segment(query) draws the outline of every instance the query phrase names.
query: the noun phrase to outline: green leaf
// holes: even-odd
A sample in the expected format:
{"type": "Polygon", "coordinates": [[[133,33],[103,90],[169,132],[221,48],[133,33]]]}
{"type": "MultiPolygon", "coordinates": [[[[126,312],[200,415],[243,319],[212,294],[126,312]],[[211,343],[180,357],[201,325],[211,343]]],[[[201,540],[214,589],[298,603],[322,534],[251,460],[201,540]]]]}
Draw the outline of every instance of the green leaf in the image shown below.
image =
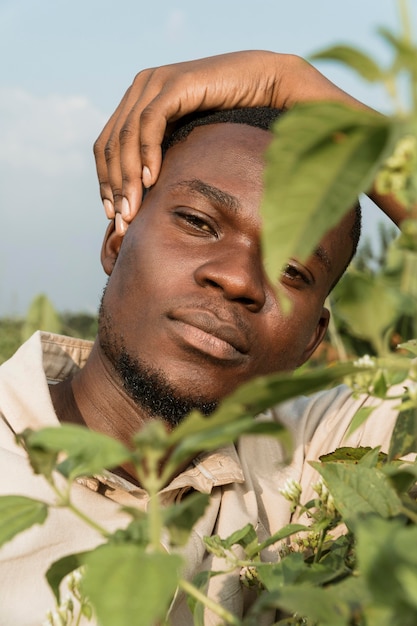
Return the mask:
{"type": "Polygon", "coordinates": [[[104,469],[110,469],[119,465],[130,458],[130,453],[121,443],[107,436],[77,425],[66,424],[59,427],[50,427],[28,433],[25,437],[25,443],[29,450],[33,450],[38,453],[47,452],[57,453],[63,451],[67,453],[67,458],[57,468],[64,476],[74,478],[83,475],[90,475],[98,473],[104,469]]]}
{"type": "Polygon", "coordinates": [[[221,541],[227,550],[228,549],[235,545],[239,545],[245,548],[249,546],[255,546],[257,543],[257,535],[253,525],[249,523],[244,526],[243,528],[233,533],[226,539],[221,541]]]}
{"type": "MultiPolygon", "coordinates": [[[[320,626],[344,626],[355,623],[363,623],[358,621],[361,608],[369,602],[369,594],[362,579],[358,576],[345,578],[339,583],[331,585],[324,589],[309,585],[298,583],[299,578],[306,569],[305,564],[301,563],[297,564],[293,557],[298,555],[289,555],[293,561],[293,583],[288,575],[281,585],[274,583],[272,592],[262,594],[251,611],[254,618],[249,624],[257,624],[256,617],[262,614],[268,608],[277,607],[292,614],[297,614],[298,621],[292,619],[287,622],[282,621],[278,624],[295,624],[301,622],[301,616],[305,617],[305,623],[309,625],[316,624],[320,626]]],[[[259,566],[259,571],[263,570],[263,566],[259,566]]]]}
{"type": "MultiPolygon", "coordinates": [[[[417,610],[417,572],[409,567],[403,566],[399,566],[397,571],[397,575],[400,583],[406,596],[408,603],[410,604],[417,610]]],[[[417,611],[416,615],[417,618],[417,611]]]]}
{"type": "Polygon", "coordinates": [[[377,372],[373,381],[373,394],[377,397],[384,399],[387,393],[387,384],[384,372],[380,370],[377,372]]]}
{"type": "Polygon", "coordinates": [[[360,461],[361,466],[369,468],[378,467],[387,461],[387,455],[380,452],[380,447],[375,447],[367,452],[360,461]]]}
{"type": "Polygon", "coordinates": [[[404,37],[398,37],[389,30],[383,27],[378,29],[379,34],[384,38],[386,42],[390,44],[395,51],[397,56],[394,63],[393,70],[398,73],[403,69],[407,69],[417,73],[417,48],[406,40],[404,37]]]}
{"type": "Polygon", "coordinates": [[[336,509],[339,511],[348,526],[360,516],[370,513],[374,513],[386,518],[398,515],[402,509],[401,500],[387,478],[382,471],[359,464],[334,463],[329,462],[323,464],[311,463],[321,475],[326,483],[334,499],[336,509]]]}
{"type": "Polygon", "coordinates": [[[54,594],[58,603],[60,603],[60,590],[59,588],[62,581],[66,576],[75,570],[79,569],[83,565],[85,556],[88,552],[83,552],[81,553],[68,555],[60,559],[52,564],[46,573],[46,576],[48,583],[54,594]]]}
{"type": "Polygon", "coordinates": [[[149,543],[149,523],[147,515],[144,511],[130,507],[123,507],[122,511],[126,512],[131,515],[133,519],[126,528],[119,528],[109,537],[109,542],[120,543],[133,543],[139,546],[146,547],[149,543]]]}
{"type": "MultiPolygon", "coordinates": [[[[257,553],[260,553],[260,551],[290,536],[299,532],[308,531],[309,527],[301,524],[291,523],[286,525],[267,539],[260,544],[257,549],[257,553]]],[[[251,556],[255,556],[252,553],[251,556]]]]}
{"type": "Polygon", "coordinates": [[[358,463],[372,450],[371,447],[350,447],[347,446],[338,448],[333,452],[325,454],[320,456],[319,459],[322,463],[333,462],[341,462],[358,463]]]}
{"type": "Polygon", "coordinates": [[[257,569],[260,580],[268,591],[273,591],[281,589],[285,585],[290,585],[296,582],[307,567],[301,552],[294,552],[289,554],[277,563],[263,563],[257,564],[257,569]]]}
{"type": "Polygon", "coordinates": [[[352,270],[345,274],[343,278],[337,286],[334,293],[335,297],[334,310],[336,316],[346,323],[351,333],[356,337],[370,341],[378,352],[381,347],[381,338],[388,327],[394,324],[401,314],[402,296],[398,289],[393,288],[382,275],[373,276],[352,270]]]}
{"type": "Polygon", "coordinates": [[[167,508],[163,509],[163,517],[164,525],[168,528],[170,535],[172,545],[177,546],[185,545],[189,537],[191,531],[195,523],[203,514],[209,502],[209,494],[195,493],[188,496],[181,502],[167,508]]]}
{"type": "Polygon", "coordinates": [[[349,436],[361,426],[368,418],[372,413],[376,407],[360,407],[355,414],[349,427],[347,434],[349,436]]]}
{"type": "Polygon", "coordinates": [[[204,542],[211,551],[219,556],[224,556],[227,550],[230,550],[233,546],[238,545],[245,549],[249,557],[251,557],[259,551],[258,537],[252,524],[247,524],[243,528],[237,530],[225,539],[221,539],[218,535],[213,535],[210,537],[204,537],[204,542]]]}
{"type": "Polygon", "coordinates": [[[45,503],[23,496],[10,495],[0,496],[0,546],[10,540],[23,531],[28,529],[36,524],[43,524],[47,517],[48,511],[48,507],[45,503]]]}
{"type": "Polygon", "coordinates": [[[405,526],[403,520],[385,520],[371,516],[359,521],[356,529],[358,565],[373,596],[374,604],[390,607],[403,618],[397,623],[411,624],[416,623],[417,613],[415,601],[415,590],[410,593],[409,584],[414,579],[417,566],[417,555],[414,547],[417,542],[417,526],[405,526]],[[414,621],[409,618],[414,617],[414,621]]]}
{"type": "Polygon", "coordinates": [[[180,442],[172,455],[171,462],[179,464],[185,459],[191,458],[197,453],[216,449],[223,445],[233,442],[240,436],[244,434],[264,434],[276,436],[279,435],[286,435],[286,430],[282,425],[275,422],[255,422],[252,417],[244,417],[242,416],[239,421],[230,422],[217,425],[213,424],[212,428],[189,435],[180,442]]]}
{"type": "Polygon", "coordinates": [[[62,331],[62,322],[58,313],[51,302],[45,294],[40,294],[33,299],[26,315],[25,321],[21,331],[22,341],[26,341],[35,331],[42,330],[60,334],[62,331]]]}
{"type": "Polygon", "coordinates": [[[399,458],[411,452],[417,452],[417,408],[412,408],[401,412],[398,415],[390,443],[389,456],[389,460],[399,458]]]}
{"type": "Polygon", "coordinates": [[[136,455],[139,460],[143,460],[150,451],[154,454],[158,451],[162,458],[168,448],[168,433],[162,420],[156,419],[148,422],[136,433],[133,438],[136,448],[136,455]]]}
{"type": "Polygon", "coordinates": [[[179,572],[183,561],[179,556],[162,553],[146,553],[135,545],[120,545],[104,545],[89,553],[85,559],[86,570],[82,585],[84,591],[94,607],[100,626],[153,626],[165,617],[177,586],[179,572]]]}
{"type": "Polygon", "coordinates": [[[35,474],[39,474],[44,476],[49,480],[52,474],[55,469],[58,456],[57,452],[31,445],[28,440],[33,432],[31,429],[26,429],[20,434],[16,435],[16,439],[20,445],[24,446],[27,452],[31,466],[35,474]]]}
{"type": "Polygon", "coordinates": [[[336,61],[343,64],[359,73],[362,78],[370,82],[374,82],[382,80],[384,75],[382,68],[367,54],[353,47],[342,45],[337,45],[315,53],[310,58],[313,60],[323,60],[336,61]]]}
{"type": "Polygon", "coordinates": [[[344,563],[343,559],[339,559],[336,566],[336,559],[325,564],[321,563],[313,563],[309,564],[305,562],[302,553],[291,553],[283,558],[278,564],[257,564],[256,567],[261,581],[269,591],[278,590],[287,584],[308,584],[314,586],[322,586],[329,583],[347,573],[347,569],[344,563]]]}
{"type": "Polygon", "coordinates": [[[209,552],[220,558],[226,558],[227,554],[226,555],[227,550],[225,545],[225,541],[221,539],[219,535],[212,535],[203,537],[204,544],[209,552]]]}
{"type": "Polygon", "coordinates": [[[345,564],[340,560],[336,569],[335,566],[335,562],[329,562],[328,564],[320,563],[313,563],[308,566],[305,571],[301,572],[298,582],[316,586],[324,586],[348,573],[345,564]]]}
{"type": "Polygon", "coordinates": [[[417,340],[413,338],[413,340],[398,344],[398,346],[397,347],[401,349],[406,350],[412,354],[412,355],[417,356],[417,340]]]}
{"type": "Polygon", "coordinates": [[[240,545],[245,551],[248,558],[252,558],[268,545],[276,541],[268,543],[266,542],[259,544],[256,532],[252,524],[248,523],[241,529],[234,532],[228,537],[222,540],[219,535],[213,535],[204,537],[204,542],[209,552],[223,558],[227,558],[227,552],[230,551],[233,546],[240,545]]]}
{"type": "Polygon", "coordinates": [[[253,432],[279,436],[285,445],[289,445],[289,436],[287,430],[277,423],[255,421],[253,418],[272,406],[301,394],[308,394],[321,389],[357,371],[356,367],[349,363],[342,363],[330,368],[307,370],[297,373],[277,373],[255,379],[243,385],[221,403],[219,408],[210,417],[206,417],[197,412],[192,413],[169,434],[169,442],[173,450],[166,467],[167,473],[171,472],[181,463],[203,450],[213,449],[231,442],[240,435],[253,432]]]}
{"type": "Polygon", "coordinates": [[[264,606],[272,608],[273,607],[292,613],[296,613],[298,617],[303,617],[312,621],[307,623],[318,624],[321,626],[349,626],[350,611],[348,604],[335,598],[323,588],[315,587],[304,584],[295,584],[293,585],[285,585],[280,589],[268,594],[264,594],[264,598],[261,597],[261,601],[264,606]]]}
{"type": "Polygon", "coordinates": [[[343,215],[356,204],[359,194],[369,189],[380,166],[393,150],[396,140],[402,131],[403,123],[368,111],[350,108],[335,102],[315,102],[296,106],[278,121],[275,128],[276,135],[268,149],[265,176],[265,191],[262,209],[264,220],[268,225],[263,239],[266,268],[274,285],[282,268],[291,257],[307,258],[324,234],[339,222],[343,215]]]}

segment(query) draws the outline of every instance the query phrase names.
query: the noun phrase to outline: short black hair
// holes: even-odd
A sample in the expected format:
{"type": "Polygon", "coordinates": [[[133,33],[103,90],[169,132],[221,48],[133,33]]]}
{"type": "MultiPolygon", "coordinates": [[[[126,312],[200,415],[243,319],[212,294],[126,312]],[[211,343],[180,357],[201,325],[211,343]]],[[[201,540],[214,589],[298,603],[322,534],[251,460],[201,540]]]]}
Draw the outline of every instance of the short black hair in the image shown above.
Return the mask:
{"type": "MultiPolygon", "coordinates": [[[[171,129],[170,134],[164,138],[162,145],[162,157],[164,158],[166,151],[171,147],[185,140],[188,136],[196,127],[220,123],[229,123],[244,124],[264,130],[271,131],[274,124],[285,112],[281,109],[269,107],[245,107],[247,108],[228,109],[222,110],[198,111],[182,117],[176,123],[171,129]]],[[[350,256],[342,273],[346,270],[356,252],[360,238],[362,222],[362,214],[359,200],[353,209],[354,213],[354,222],[349,234],[352,242],[352,251],[350,256]]]]}
{"type": "Polygon", "coordinates": [[[164,157],[167,150],[174,145],[185,140],[188,136],[196,127],[220,123],[228,123],[243,124],[262,129],[270,132],[274,123],[283,113],[281,109],[266,107],[249,107],[247,108],[219,110],[215,111],[195,112],[180,118],[169,135],[164,140],[162,146],[162,153],[164,157]]]}

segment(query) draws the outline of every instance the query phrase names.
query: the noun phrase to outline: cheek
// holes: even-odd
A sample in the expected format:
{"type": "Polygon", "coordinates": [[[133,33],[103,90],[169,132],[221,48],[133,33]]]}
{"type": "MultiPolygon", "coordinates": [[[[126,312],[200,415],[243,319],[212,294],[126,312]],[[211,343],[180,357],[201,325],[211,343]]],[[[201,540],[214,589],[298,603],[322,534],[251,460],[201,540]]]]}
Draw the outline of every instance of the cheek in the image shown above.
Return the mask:
{"type": "Polygon", "coordinates": [[[268,331],[264,335],[262,342],[264,346],[263,350],[264,362],[263,369],[268,372],[288,370],[292,370],[296,368],[303,362],[305,352],[312,340],[314,341],[319,315],[313,313],[310,306],[306,311],[293,302],[291,311],[286,315],[281,312],[277,312],[273,321],[268,327],[268,331]]]}

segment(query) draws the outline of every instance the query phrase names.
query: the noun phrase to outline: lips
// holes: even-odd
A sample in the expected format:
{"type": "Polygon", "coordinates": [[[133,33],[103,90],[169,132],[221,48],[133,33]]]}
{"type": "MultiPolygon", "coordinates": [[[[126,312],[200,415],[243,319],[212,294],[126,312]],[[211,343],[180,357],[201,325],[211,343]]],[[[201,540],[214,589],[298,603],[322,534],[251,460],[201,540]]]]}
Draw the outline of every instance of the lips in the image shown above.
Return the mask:
{"type": "Polygon", "coordinates": [[[177,310],[169,314],[169,319],[181,326],[185,325],[184,330],[186,338],[190,338],[192,342],[197,344],[201,343],[204,350],[218,352],[220,357],[222,352],[226,358],[229,351],[226,346],[230,347],[241,355],[247,354],[249,350],[249,343],[245,334],[234,324],[220,319],[213,313],[209,311],[190,309],[177,310]],[[191,331],[196,328],[196,332],[191,331]],[[187,326],[192,328],[186,329],[187,326]]]}

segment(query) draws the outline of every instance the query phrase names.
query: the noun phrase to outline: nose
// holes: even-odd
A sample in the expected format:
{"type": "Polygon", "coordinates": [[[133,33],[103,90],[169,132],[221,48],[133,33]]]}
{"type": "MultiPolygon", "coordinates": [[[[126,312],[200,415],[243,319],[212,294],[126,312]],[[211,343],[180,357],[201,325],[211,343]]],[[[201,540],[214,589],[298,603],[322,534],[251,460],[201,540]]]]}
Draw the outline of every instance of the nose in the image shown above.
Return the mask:
{"type": "Polygon", "coordinates": [[[196,270],[194,276],[197,284],[205,288],[212,288],[221,291],[226,299],[239,302],[250,310],[255,312],[262,309],[266,300],[266,287],[265,276],[259,250],[244,248],[246,249],[224,249],[208,260],[202,262],[196,270]]]}

